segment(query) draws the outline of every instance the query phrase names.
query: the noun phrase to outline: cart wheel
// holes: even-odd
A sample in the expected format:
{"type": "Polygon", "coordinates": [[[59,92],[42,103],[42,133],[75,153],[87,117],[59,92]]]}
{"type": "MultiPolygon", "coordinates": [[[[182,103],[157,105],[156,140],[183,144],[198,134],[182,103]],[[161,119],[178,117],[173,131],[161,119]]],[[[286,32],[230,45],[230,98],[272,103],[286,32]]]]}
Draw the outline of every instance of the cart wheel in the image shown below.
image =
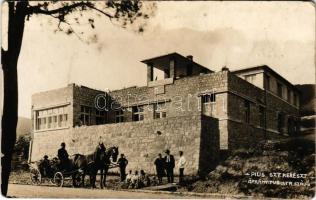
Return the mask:
{"type": "Polygon", "coordinates": [[[42,180],[42,177],[40,171],[37,169],[34,168],[30,170],[30,176],[32,184],[36,184],[37,185],[41,184],[42,180]]]}
{"type": "Polygon", "coordinates": [[[54,176],[54,179],[53,179],[56,186],[61,187],[63,186],[64,180],[63,174],[60,172],[56,172],[54,176]]]}
{"type": "Polygon", "coordinates": [[[73,186],[75,187],[79,187],[82,181],[82,174],[78,172],[79,173],[75,173],[72,177],[73,181],[73,186]]]}

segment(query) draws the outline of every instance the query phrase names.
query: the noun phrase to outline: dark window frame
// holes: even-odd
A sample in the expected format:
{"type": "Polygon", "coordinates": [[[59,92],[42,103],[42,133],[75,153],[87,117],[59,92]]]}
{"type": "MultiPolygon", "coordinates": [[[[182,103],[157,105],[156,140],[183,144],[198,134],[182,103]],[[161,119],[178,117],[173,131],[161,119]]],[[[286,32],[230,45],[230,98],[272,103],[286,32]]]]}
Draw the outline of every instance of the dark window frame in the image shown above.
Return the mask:
{"type": "Polygon", "coordinates": [[[244,103],[244,117],[245,123],[250,124],[250,102],[247,100],[245,100],[244,103]]]}
{"type": "Polygon", "coordinates": [[[209,94],[205,94],[201,95],[202,101],[203,104],[212,103],[216,103],[216,95],[215,93],[211,93],[209,94]]]}
{"type": "Polygon", "coordinates": [[[135,121],[143,121],[144,119],[144,107],[142,106],[133,106],[132,109],[132,120],[135,121]]]}
{"type": "Polygon", "coordinates": [[[120,123],[124,122],[124,113],[123,109],[119,109],[121,110],[116,110],[115,113],[115,123],[120,123]]]}
{"type": "Polygon", "coordinates": [[[266,113],[265,115],[265,108],[263,106],[259,106],[259,123],[260,127],[264,128],[266,124],[265,117],[266,113]]]}

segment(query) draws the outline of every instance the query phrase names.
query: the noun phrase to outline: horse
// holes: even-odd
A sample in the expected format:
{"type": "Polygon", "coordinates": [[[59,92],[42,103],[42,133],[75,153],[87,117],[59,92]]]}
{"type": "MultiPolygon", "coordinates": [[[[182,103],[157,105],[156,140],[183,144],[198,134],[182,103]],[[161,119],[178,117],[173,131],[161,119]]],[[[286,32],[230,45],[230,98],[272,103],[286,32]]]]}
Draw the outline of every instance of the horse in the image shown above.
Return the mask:
{"type": "MultiPolygon", "coordinates": [[[[101,177],[100,183],[101,189],[105,186],[106,186],[106,177],[109,169],[112,163],[117,162],[118,153],[119,155],[118,147],[111,147],[106,151],[104,155],[105,155],[104,159],[101,162],[99,166],[101,177]],[[112,161],[111,159],[112,157],[112,161]]],[[[115,163],[114,165],[116,165],[115,163]]]]}
{"type": "MultiPolygon", "coordinates": [[[[111,163],[110,157],[115,163],[118,155],[118,147],[110,147],[107,151],[103,143],[99,143],[94,153],[87,155],[78,154],[74,154],[71,159],[73,168],[78,170],[82,170],[82,175],[81,177],[82,181],[81,185],[84,186],[84,181],[86,173],[87,174],[89,174],[90,178],[90,183],[91,187],[95,188],[96,177],[99,170],[101,171],[101,188],[106,185],[105,184],[105,180],[106,174],[111,163]]],[[[75,183],[74,179],[73,182],[75,183]]]]}

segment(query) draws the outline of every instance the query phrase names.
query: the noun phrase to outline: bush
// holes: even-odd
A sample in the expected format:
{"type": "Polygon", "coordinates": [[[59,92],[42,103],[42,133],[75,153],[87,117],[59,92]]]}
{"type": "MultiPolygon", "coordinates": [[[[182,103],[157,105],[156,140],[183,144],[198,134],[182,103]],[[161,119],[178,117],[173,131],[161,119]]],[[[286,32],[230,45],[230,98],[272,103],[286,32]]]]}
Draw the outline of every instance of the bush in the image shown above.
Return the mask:
{"type": "Polygon", "coordinates": [[[30,137],[26,136],[21,136],[17,139],[14,149],[14,153],[15,151],[16,155],[21,155],[22,157],[22,159],[26,160],[28,159],[28,155],[29,147],[30,137]]]}

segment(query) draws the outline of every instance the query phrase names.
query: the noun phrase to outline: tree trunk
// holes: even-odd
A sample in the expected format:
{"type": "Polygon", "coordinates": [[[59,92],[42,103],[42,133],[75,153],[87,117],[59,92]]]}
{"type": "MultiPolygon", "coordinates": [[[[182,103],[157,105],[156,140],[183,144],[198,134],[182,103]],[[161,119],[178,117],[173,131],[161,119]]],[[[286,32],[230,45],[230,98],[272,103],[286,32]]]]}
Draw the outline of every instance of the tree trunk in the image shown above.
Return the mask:
{"type": "Polygon", "coordinates": [[[17,115],[18,109],[17,104],[18,106],[18,96],[17,73],[17,66],[10,65],[12,66],[6,66],[9,68],[4,67],[3,71],[4,83],[4,104],[2,120],[2,134],[1,149],[3,156],[1,159],[2,170],[1,175],[1,187],[2,195],[6,196],[7,194],[9,176],[11,171],[11,162],[13,150],[16,138],[17,115]]]}
{"type": "Polygon", "coordinates": [[[18,85],[17,68],[18,58],[20,53],[23,36],[24,28],[24,23],[27,5],[27,1],[21,2],[14,2],[7,2],[8,6],[8,13],[9,17],[8,24],[8,48],[6,51],[1,49],[2,66],[3,70],[4,84],[4,94],[2,122],[1,152],[2,152],[1,164],[2,168],[1,175],[1,191],[2,195],[6,196],[8,189],[8,183],[11,170],[11,165],[12,155],[16,138],[16,129],[18,117],[18,85]]]}

